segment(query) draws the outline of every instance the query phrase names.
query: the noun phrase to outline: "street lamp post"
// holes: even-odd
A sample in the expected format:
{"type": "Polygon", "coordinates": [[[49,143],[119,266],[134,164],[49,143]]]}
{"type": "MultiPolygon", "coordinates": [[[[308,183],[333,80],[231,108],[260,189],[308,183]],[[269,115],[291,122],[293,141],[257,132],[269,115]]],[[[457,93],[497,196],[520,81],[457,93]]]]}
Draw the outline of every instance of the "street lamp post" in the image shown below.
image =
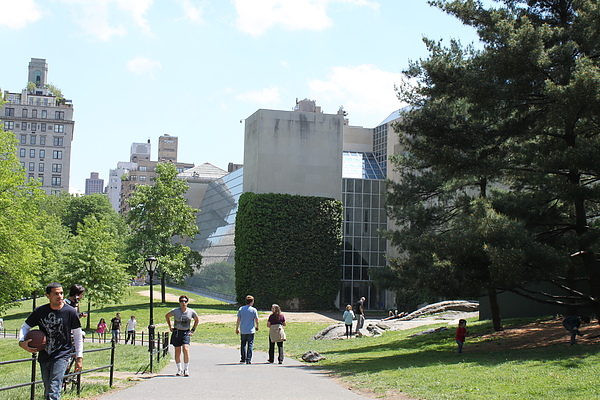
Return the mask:
{"type": "Polygon", "coordinates": [[[150,363],[150,371],[152,374],[152,365],[154,345],[155,333],[155,328],[153,314],[153,277],[158,261],[154,256],[150,255],[144,261],[145,266],[149,273],[150,281],[150,317],[148,329],[149,335],[149,341],[150,363]]]}

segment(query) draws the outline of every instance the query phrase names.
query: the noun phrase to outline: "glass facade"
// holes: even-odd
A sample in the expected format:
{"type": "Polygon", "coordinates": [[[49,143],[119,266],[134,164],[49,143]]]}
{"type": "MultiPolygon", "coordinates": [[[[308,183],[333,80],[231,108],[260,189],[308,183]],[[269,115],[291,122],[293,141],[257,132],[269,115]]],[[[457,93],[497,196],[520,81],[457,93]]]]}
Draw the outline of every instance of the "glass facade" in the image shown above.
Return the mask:
{"type": "Polygon", "coordinates": [[[354,304],[359,298],[364,296],[366,300],[365,308],[370,309],[384,308],[386,302],[382,294],[370,281],[370,269],[386,265],[387,241],[380,236],[379,231],[387,229],[387,219],[385,211],[385,176],[380,164],[377,160],[374,153],[354,152],[344,152],[343,162],[342,197],[344,208],[344,227],[342,277],[340,299],[340,306],[347,304],[354,304]]]}

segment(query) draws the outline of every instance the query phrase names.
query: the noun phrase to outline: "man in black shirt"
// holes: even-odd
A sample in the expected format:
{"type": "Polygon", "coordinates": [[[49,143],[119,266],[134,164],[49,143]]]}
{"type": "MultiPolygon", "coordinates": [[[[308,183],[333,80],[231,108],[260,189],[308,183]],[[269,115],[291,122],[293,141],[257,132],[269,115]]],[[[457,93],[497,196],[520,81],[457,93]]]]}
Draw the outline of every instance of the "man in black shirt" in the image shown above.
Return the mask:
{"type": "Polygon", "coordinates": [[[359,301],[356,303],[356,307],[357,325],[356,332],[358,335],[359,329],[363,328],[365,320],[364,311],[364,304],[365,298],[361,297],[359,301]]]}
{"type": "Polygon", "coordinates": [[[120,338],[121,322],[121,314],[116,312],[116,316],[111,319],[111,323],[112,341],[116,343],[118,343],[120,338]]]}
{"type": "Polygon", "coordinates": [[[46,336],[46,346],[44,350],[39,351],[39,363],[45,390],[44,399],[55,400],[60,400],[63,379],[74,346],[76,359],[75,372],[80,372],[82,368],[83,348],[83,338],[79,316],[73,307],[65,306],[63,288],[59,283],[53,282],[46,287],[46,297],[49,299],[49,303],[36,308],[22,325],[19,336],[19,346],[31,353],[37,353],[39,349],[28,346],[31,339],[25,340],[27,333],[36,325],[46,336]]]}

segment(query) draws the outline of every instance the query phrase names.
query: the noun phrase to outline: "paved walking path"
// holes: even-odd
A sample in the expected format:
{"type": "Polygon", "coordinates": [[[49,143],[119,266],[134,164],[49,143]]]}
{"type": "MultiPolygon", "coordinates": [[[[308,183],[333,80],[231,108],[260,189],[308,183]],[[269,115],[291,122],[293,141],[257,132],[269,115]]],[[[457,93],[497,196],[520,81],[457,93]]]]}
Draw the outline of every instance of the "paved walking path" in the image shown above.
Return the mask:
{"type": "Polygon", "coordinates": [[[254,352],[252,365],[238,363],[240,357],[239,350],[206,345],[192,344],[190,348],[191,358],[189,377],[175,377],[176,367],[172,361],[164,370],[152,377],[147,378],[133,386],[100,398],[104,400],[181,399],[187,398],[219,400],[223,399],[300,400],[327,399],[332,400],[364,400],[368,397],[359,395],[344,387],[315,368],[287,357],[282,365],[267,363],[267,354],[263,352],[254,352]]]}

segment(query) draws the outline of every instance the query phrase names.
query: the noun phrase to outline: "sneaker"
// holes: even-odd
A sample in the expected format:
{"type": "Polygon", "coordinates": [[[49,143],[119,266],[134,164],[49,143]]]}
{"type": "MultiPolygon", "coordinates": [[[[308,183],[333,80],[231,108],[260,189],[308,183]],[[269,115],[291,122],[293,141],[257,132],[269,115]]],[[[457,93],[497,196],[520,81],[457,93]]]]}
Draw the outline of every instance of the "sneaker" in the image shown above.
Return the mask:
{"type": "Polygon", "coordinates": [[[240,363],[245,363],[246,362],[243,358],[242,360],[241,358],[240,363]]]}
{"type": "Polygon", "coordinates": [[[189,374],[188,370],[184,370],[183,375],[184,377],[188,377],[189,375],[189,374]]]}
{"type": "Polygon", "coordinates": [[[180,370],[178,370],[175,376],[182,376],[182,371],[180,370]]]}
{"type": "Polygon", "coordinates": [[[246,364],[251,364],[251,361],[246,361],[246,364]]]}

